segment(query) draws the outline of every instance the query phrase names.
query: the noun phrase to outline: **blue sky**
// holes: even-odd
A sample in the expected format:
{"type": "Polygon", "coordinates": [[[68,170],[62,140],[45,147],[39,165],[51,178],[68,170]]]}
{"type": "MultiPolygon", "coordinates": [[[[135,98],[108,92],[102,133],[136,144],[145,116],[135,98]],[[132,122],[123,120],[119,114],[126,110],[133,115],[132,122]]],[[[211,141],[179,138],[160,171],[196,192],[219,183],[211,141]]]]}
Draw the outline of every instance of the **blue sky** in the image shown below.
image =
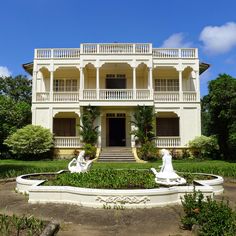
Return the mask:
{"type": "Polygon", "coordinates": [[[23,71],[21,64],[32,61],[34,48],[54,47],[79,47],[80,43],[87,42],[152,42],[154,47],[199,47],[199,52],[200,60],[211,64],[211,68],[201,76],[201,95],[207,94],[207,85],[209,80],[216,78],[219,73],[227,73],[236,78],[236,0],[201,0],[195,1],[183,0],[84,0],[9,0],[0,2],[0,20],[1,24],[0,31],[0,74],[5,75],[27,74],[23,71]]]}

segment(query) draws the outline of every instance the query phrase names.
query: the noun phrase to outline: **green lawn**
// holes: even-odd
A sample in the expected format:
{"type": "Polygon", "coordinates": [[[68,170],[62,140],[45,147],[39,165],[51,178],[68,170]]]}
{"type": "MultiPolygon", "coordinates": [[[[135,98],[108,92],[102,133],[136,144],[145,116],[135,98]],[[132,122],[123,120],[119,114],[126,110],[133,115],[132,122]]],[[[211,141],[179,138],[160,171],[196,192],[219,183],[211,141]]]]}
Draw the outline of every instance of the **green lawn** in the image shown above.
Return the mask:
{"type": "MultiPolygon", "coordinates": [[[[69,162],[69,160],[62,160],[48,161],[44,160],[40,161],[30,161],[8,160],[0,160],[0,178],[13,177],[17,176],[21,174],[36,172],[59,171],[57,170],[66,169],[69,162]]],[[[209,160],[205,161],[187,160],[173,160],[174,170],[185,172],[197,172],[212,173],[221,175],[225,177],[236,177],[236,163],[231,163],[223,161],[213,161],[209,160]]],[[[151,163],[144,163],[146,164],[140,163],[94,163],[92,168],[105,168],[128,169],[148,169],[152,167],[158,168],[161,164],[161,160],[151,163]]]]}

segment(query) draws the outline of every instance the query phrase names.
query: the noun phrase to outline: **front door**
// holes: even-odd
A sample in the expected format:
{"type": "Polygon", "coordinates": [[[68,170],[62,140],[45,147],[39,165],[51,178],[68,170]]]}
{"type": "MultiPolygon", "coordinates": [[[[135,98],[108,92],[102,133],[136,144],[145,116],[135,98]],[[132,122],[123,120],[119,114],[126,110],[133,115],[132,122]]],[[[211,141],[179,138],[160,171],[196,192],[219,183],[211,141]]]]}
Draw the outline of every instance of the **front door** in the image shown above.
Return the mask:
{"type": "Polygon", "coordinates": [[[108,118],[108,131],[109,129],[108,135],[109,137],[108,142],[108,146],[126,146],[125,131],[125,118],[108,118]]]}

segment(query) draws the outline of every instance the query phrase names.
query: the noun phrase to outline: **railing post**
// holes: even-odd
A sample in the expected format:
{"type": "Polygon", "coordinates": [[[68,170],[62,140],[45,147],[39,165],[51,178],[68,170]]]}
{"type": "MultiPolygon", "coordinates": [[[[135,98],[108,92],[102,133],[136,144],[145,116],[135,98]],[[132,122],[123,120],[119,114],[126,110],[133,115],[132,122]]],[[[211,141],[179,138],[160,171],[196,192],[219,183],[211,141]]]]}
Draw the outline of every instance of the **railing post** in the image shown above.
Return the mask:
{"type": "Polygon", "coordinates": [[[182,49],[178,49],[178,58],[181,58],[182,57],[181,52],[182,49]]]}

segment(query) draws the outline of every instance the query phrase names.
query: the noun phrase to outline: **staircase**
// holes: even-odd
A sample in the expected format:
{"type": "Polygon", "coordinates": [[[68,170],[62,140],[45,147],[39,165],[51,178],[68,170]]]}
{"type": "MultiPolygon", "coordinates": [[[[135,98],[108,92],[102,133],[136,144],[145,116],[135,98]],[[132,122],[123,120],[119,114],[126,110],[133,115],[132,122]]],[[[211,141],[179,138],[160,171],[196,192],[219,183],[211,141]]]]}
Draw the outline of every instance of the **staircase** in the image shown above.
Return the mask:
{"type": "Polygon", "coordinates": [[[133,155],[132,150],[131,148],[123,147],[104,147],[106,148],[102,148],[98,161],[101,162],[135,162],[134,156],[133,155]]]}

